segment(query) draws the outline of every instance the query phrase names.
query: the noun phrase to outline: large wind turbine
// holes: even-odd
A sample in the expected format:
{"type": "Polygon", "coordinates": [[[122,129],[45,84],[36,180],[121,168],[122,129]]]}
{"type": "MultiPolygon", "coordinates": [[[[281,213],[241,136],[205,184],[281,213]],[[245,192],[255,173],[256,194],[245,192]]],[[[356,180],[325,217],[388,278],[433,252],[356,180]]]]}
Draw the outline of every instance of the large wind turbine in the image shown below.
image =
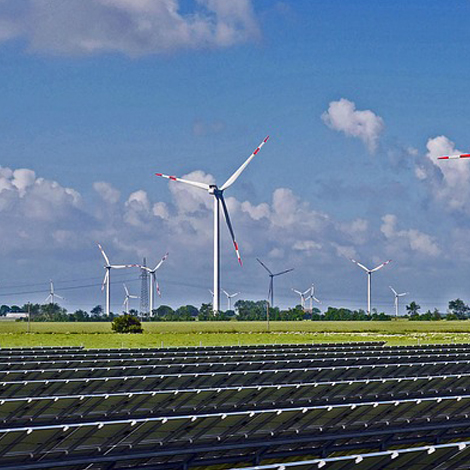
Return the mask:
{"type": "Polygon", "coordinates": [[[270,137],[268,135],[250,156],[220,188],[216,185],[211,185],[204,183],[183,179],[158,173],[156,175],[164,178],[183,183],[208,191],[209,194],[214,197],[214,276],[213,286],[214,296],[213,306],[214,312],[218,313],[220,306],[220,226],[219,222],[220,218],[220,207],[222,206],[225,218],[234,246],[240,265],[242,264],[237,243],[226,205],[223,195],[224,191],[230,187],[235,182],[246,167],[257,154],[270,137]]]}
{"type": "Polygon", "coordinates": [[[311,290],[311,288],[308,289],[304,292],[302,292],[293,288],[292,287],[292,291],[299,295],[302,309],[305,310],[306,297],[305,297],[311,290]]]}
{"type": "Polygon", "coordinates": [[[389,286],[394,295],[395,310],[396,314],[395,316],[398,317],[399,311],[399,298],[404,296],[408,294],[409,293],[397,293],[394,289],[393,287],[389,286]]]}
{"type": "Polygon", "coordinates": [[[162,259],[158,262],[156,266],[152,269],[146,266],[139,265],[140,268],[146,270],[150,275],[149,303],[149,307],[150,315],[153,315],[154,297],[154,292],[155,290],[160,297],[161,295],[158,282],[156,276],[157,271],[168,257],[169,253],[167,252],[162,259]]]}
{"type": "Polygon", "coordinates": [[[241,293],[239,292],[237,292],[233,294],[229,294],[228,292],[223,289],[222,290],[227,298],[227,310],[232,310],[232,304],[231,306],[232,298],[233,298],[241,293]]]}
{"type": "Polygon", "coordinates": [[[137,299],[140,297],[130,294],[126,284],[123,284],[126,295],[124,300],[123,305],[125,308],[126,315],[127,314],[129,314],[129,299],[137,299]]]}
{"type": "Polygon", "coordinates": [[[290,272],[294,270],[294,268],[288,269],[277,273],[273,273],[261,260],[257,258],[257,261],[265,268],[269,275],[270,279],[268,295],[268,303],[269,301],[272,308],[274,305],[274,277],[276,277],[290,272]]]}
{"type": "Polygon", "coordinates": [[[105,261],[104,267],[106,271],[101,289],[103,291],[106,286],[106,315],[110,316],[110,286],[111,282],[110,281],[111,269],[122,269],[126,268],[135,267],[138,265],[111,265],[109,259],[101,246],[98,242],[98,246],[102,254],[105,261]]]}
{"type": "Polygon", "coordinates": [[[45,300],[46,303],[55,303],[54,299],[57,297],[58,298],[64,300],[64,298],[54,292],[54,287],[53,282],[54,281],[50,280],[50,291],[49,295],[45,300]]]}
{"type": "Polygon", "coordinates": [[[370,315],[371,313],[371,274],[381,269],[386,265],[392,261],[390,260],[389,260],[372,269],[367,268],[367,267],[353,259],[349,259],[357,265],[362,269],[367,272],[368,282],[368,286],[367,307],[367,314],[370,315]]]}

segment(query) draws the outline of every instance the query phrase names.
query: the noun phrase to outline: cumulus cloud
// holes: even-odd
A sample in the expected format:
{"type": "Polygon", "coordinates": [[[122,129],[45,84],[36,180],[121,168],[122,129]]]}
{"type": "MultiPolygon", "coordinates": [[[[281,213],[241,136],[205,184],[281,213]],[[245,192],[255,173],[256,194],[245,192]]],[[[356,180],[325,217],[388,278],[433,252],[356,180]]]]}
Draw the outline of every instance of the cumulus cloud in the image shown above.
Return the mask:
{"type": "Polygon", "coordinates": [[[109,183],[101,181],[93,183],[93,187],[94,189],[104,201],[110,204],[115,204],[119,201],[120,197],[120,191],[115,188],[109,183]]]}
{"type": "Polygon", "coordinates": [[[382,118],[369,110],[357,110],[355,103],[342,97],[339,101],[333,101],[329,103],[329,108],[321,116],[326,125],[332,129],[341,132],[348,136],[359,138],[366,146],[370,152],[374,152],[377,147],[379,137],[384,129],[384,123],[382,118]]]}
{"type": "Polygon", "coordinates": [[[94,54],[106,52],[118,52],[133,56],[149,54],[170,53],[179,49],[223,48],[255,39],[259,36],[259,29],[251,0],[228,1],[224,0],[194,0],[189,3],[176,0],[62,0],[58,2],[54,0],[23,0],[20,7],[17,0],[3,0],[0,4],[0,42],[18,38],[27,40],[31,50],[61,54],[94,54]]]}
{"type": "Polygon", "coordinates": [[[410,250],[425,255],[435,257],[439,255],[441,251],[434,237],[415,229],[401,230],[397,229],[397,224],[398,220],[396,215],[388,214],[382,217],[382,224],[380,228],[381,231],[385,237],[393,246],[396,252],[401,251],[402,253],[410,250]]]}
{"type": "Polygon", "coordinates": [[[426,158],[419,161],[416,167],[415,172],[416,177],[428,184],[434,197],[451,210],[456,210],[470,212],[470,166],[465,162],[458,160],[438,160],[438,156],[453,154],[464,153],[457,149],[452,141],[443,135],[428,139],[426,158]]]}

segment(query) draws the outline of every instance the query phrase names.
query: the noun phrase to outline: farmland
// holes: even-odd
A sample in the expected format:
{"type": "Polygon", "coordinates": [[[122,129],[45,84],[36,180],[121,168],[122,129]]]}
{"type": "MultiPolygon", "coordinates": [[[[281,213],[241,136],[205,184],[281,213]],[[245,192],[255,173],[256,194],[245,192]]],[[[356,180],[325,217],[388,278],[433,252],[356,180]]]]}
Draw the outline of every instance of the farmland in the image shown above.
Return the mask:
{"type": "Polygon", "coordinates": [[[389,322],[271,322],[269,333],[265,322],[156,322],[144,323],[144,335],[120,335],[112,333],[110,323],[31,323],[30,329],[31,333],[27,335],[27,324],[22,322],[0,322],[0,347],[65,346],[82,346],[89,348],[187,346],[199,346],[304,343],[364,341],[385,341],[391,345],[410,345],[435,343],[470,342],[470,322],[465,321],[417,322],[401,320],[389,322]]]}

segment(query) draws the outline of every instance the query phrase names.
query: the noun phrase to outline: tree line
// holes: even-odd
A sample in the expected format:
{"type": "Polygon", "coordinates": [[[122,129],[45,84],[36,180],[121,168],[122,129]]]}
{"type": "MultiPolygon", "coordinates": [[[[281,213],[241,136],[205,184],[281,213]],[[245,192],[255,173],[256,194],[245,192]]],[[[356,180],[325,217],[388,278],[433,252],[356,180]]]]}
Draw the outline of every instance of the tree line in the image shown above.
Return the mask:
{"type": "MultiPolygon", "coordinates": [[[[282,309],[275,307],[269,307],[266,301],[239,300],[234,304],[235,310],[220,311],[217,315],[213,311],[212,304],[204,303],[198,308],[192,305],[184,305],[175,309],[166,305],[162,305],[152,311],[152,315],[141,315],[135,310],[131,310],[130,314],[141,317],[145,321],[264,321],[268,318],[273,321],[390,321],[394,316],[373,309],[372,314],[368,315],[363,309],[353,310],[345,308],[329,307],[322,313],[318,308],[314,308],[310,311],[304,309],[299,305],[292,308],[282,309]]],[[[42,304],[34,304],[30,303],[22,306],[12,305],[0,305],[0,316],[4,316],[10,313],[25,313],[29,312],[31,321],[44,322],[109,322],[121,315],[112,313],[108,317],[105,313],[102,306],[98,305],[91,309],[90,312],[80,309],[72,313],[56,303],[42,304]]],[[[421,306],[414,301],[406,306],[407,315],[405,317],[412,321],[466,320],[470,318],[470,308],[461,298],[449,301],[447,313],[441,313],[436,309],[421,313],[421,306]]]]}

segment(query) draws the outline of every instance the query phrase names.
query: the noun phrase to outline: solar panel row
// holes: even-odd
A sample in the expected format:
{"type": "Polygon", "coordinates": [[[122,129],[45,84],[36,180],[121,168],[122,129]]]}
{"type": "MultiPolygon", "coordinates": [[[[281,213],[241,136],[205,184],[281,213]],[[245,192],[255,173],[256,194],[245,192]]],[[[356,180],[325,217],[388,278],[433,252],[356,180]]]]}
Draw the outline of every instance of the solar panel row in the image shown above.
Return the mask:
{"type": "Polygon", "coordinates": [[[448,444],[470,441],[470,346],[452,345],[411,348],[390,348],[370,343],[364,350],[358,345],[331,345],[318,348],[305,345],[298,347],[227,348],[175,351],[148,350],[88,352],[55,350],[36,356],[38,369],[14,351],[0,369],[0,469],[137,469],[242,468],[283,468],[352,468],[432,468],[431,455],[445,465],[452,456],[452,464],[461,465],[466,448],[448,444]],[[72,359],[63,367],[55,367],[67,357],[72,359]],[[10,370],[5,364],[13,364],[18,370],[10,370]]]}

